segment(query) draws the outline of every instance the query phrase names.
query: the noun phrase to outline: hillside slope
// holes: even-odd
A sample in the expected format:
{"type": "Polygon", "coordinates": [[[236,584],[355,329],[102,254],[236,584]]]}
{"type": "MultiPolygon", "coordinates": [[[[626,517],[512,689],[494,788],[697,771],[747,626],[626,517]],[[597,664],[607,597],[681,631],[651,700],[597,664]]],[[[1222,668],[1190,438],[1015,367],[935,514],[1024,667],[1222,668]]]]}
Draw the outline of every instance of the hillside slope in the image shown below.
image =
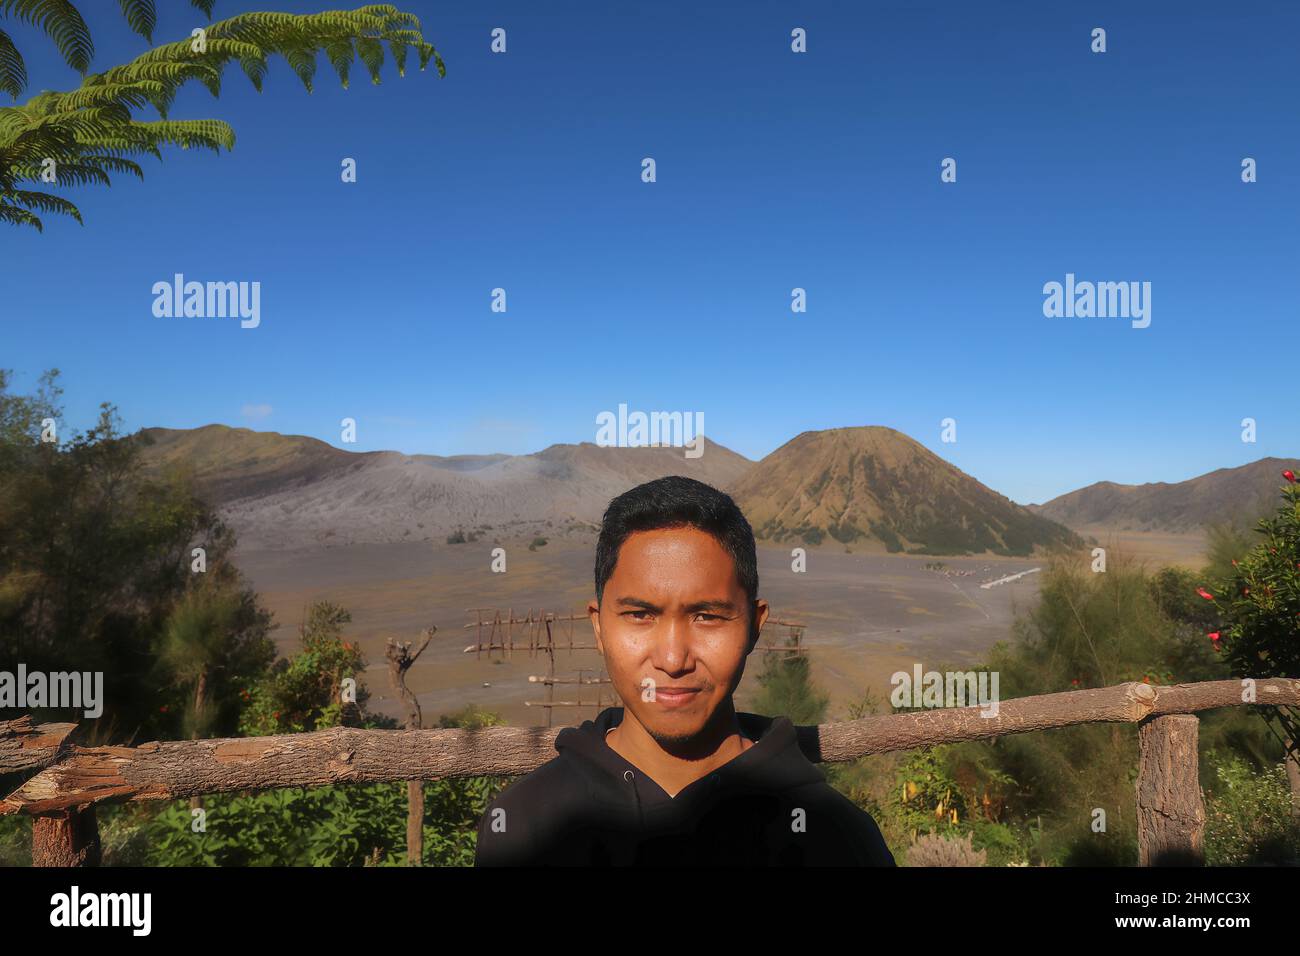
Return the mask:
{"type": "Polygon", "coordinates": [[[1198,531],[1208,524],[1222,522],[1250,525],[1261,515],[1271,511],[1279,502],[1279,490],[1285,482],[1281,472],[1288,469],[1300,473],[1300,459],[1265,458],[1243,466],[1220,469],[1182,482],[1133,485],[1099,482],[1055,498],[1041,505],[1029,505],[1031,511],[1073,527],[1137,531],[1184,532],[1198,531]]]}
{"type": "Polygon", "coordinates": [[[719,487],[735,482],[754,463],[706,438],[703,456],[687,460],[681,448],[627,448],[558,444],[529,455],[410,456],[395,452],[347,452],[310,438],[213,425],[193,430],[148,429],[154,443],[144,454],[149,469],[180,468],[191,473],[201,494],[218,506],[237,533],[242,547],[294,547],[314,544],[443,539],[456,531],[514,535],[588,533],[597,525],[610,499],[642,482],[670,474],[685,474],[719,487]]]}
{"type": "Polygon", "coordinates": [[[749,517],[758,537],[780,542],[793,539],[816,543],[826,537],[842,542],[879,542],[886,550],[930,554],[994,553],[1026,556],[1036,548],[1077,547],[1083,543],[1071,530],[1030,512],[978,482],[901,432],[878,425],[804,432],[763,459],[730,489],[749,517]]]}

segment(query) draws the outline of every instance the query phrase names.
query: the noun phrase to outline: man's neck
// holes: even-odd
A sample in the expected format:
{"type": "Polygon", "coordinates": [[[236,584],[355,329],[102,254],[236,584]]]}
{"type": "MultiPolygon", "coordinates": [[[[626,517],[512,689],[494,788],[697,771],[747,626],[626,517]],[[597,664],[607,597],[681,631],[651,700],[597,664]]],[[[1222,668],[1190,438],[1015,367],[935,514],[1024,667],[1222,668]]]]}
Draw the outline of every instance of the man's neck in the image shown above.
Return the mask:
{"type": "Polygon", "coordinates": [[[606,733],[606,744],[626,760],[643,771],[671,797],[675,797],[681,790],[737,757],[755,744],[741,733],[734,707],[730,704],[724,709],[720,708],[708,725],[684,746],[666,749],[639,724],[625,706],[623,721],[606,733]]]}

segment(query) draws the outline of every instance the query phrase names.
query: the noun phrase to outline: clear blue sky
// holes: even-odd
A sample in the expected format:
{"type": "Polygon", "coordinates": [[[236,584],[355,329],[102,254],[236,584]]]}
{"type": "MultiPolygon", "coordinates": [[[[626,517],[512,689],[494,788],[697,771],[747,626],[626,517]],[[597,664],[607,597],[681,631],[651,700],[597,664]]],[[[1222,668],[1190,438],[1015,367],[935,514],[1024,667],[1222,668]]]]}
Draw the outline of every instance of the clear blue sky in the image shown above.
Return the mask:
{"type": "MultiPolygon", "coordinates": [[[[879,423],[908,433],[984,483],[1020,502],[1040,501],[1094,481],[1169,481],[1300,449],[1296,390],[1300,207],[1300,5],[1291,0],[1251,2],[1024,2],[447,3],[407,0],[447,62],[448,77],[386,67],[384,84],[372,87],[359,64],[346,92],[323,57],[312,96],[278,59],[260,96],[234,66],[218,101],[197,85],[179,98],[172,116],[225,118],[239,136],[232,154],[171,152],[137,179],[73,192],[87,225],[47,215],[45,233],[0,226],[0,367],[15,369],[20,392],[47,366],[63,369],[68,423],[85,428],[102,400],[116,403],[129,428],[226,423],[338,441],[341,417],[359,420],[357,448],[440,454],[535,451],[555,442],[595,441],[595,415],[618,409],[702,411],[708,437],[756,460],[804,430],[879,423]],[[189,279],[261,282],[261,327],[241,330],[237,320],[154,317],[152,286],[180,271],[189,279]],[[1073,272],[1080,280],[1152,282],[1150,328],[1119,318],[1045,318],[1042,285],[1073,272]],[[808,54],[790,52],[791,28],[808,30],[808,54]],[[491,28],[507,29],[508,53],[489,52],[491,28]],[[507,289],[509,312],[490,312],[490,289],[507,289]],[[807,314],[789,311],[793,287],[808,289],[807,314]],[[1258,444],[1240,441],[1240,421],[1258,419],[1258,444]],[[940,183],[942,158],[958,160],[958,182],[940,183]],[[342,158],[357,159],[359,182],[340,182],[342,158]],[[640,161],[655,157],[659,182],[641,183],[640,161]],[[957,444],[939,441],[943,418],[958,420],[957,444]],[[1107,29],[1107,53],[1089,51],[1094,26],[1107,29]],[[1258,183],[1240,182],[1245,156],[1258,160],[1258,183]]],[[[81,2],[95,35],[97,71],[145,50],[110,2],[81,2]]],[[[29,60],[29,94],[78,82],[39,32],[6,22],[29,60]]],[[[178,0],[164,0],[156,41],[179,39],[204,20],[178,0]]],[[[309,12],[361,3],[217,0],[216,19],[254,8],[309,12]]]]}

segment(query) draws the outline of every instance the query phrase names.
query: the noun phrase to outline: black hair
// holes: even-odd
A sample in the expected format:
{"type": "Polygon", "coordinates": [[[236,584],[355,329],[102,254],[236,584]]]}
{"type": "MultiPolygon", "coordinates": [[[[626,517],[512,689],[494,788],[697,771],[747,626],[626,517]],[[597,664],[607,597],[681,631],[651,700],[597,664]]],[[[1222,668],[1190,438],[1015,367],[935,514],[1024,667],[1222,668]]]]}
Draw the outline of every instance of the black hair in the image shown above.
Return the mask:
{"type": "Polygon", "coordinates": [[[755,539],[749,522],[731,497],[708,484],[685,476],[673,475],[646,482],[612,499],[604,514],[596,548],[595,581],[597,604],[601,602],[605,584],[613,574],[622,545],[633,532],[692,526],[713,536],[732,558],[737,578],[747,597],[752,642],[756,616],[754,604],[759,589],[755,539]]]}

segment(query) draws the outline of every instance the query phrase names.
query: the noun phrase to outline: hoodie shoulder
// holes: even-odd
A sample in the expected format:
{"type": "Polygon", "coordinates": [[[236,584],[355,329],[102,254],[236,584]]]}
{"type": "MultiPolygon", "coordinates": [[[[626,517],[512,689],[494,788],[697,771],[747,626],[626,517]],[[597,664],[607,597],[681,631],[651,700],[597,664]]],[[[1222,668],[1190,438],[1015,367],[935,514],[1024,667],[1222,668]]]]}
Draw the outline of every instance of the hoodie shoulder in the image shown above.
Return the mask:
{"type": "Polygon", "coordinates": [[[517,779],[490,801],[479,823],[474,866],[508,866],[537,865],[542,847],[563,823],[570,810],[582,805],[585,787],[563,755],[558,755],[537,769],[517,779]]]}
{"type": "Polygon", "coordinates": [[[832,861],[837,865],[894,867],[896,863],[873,817],[828,783],[809,785],[807,799],[816,808],[815,815],[832,832],[820,834],[817,843],[836,858],[832,861]]]}

